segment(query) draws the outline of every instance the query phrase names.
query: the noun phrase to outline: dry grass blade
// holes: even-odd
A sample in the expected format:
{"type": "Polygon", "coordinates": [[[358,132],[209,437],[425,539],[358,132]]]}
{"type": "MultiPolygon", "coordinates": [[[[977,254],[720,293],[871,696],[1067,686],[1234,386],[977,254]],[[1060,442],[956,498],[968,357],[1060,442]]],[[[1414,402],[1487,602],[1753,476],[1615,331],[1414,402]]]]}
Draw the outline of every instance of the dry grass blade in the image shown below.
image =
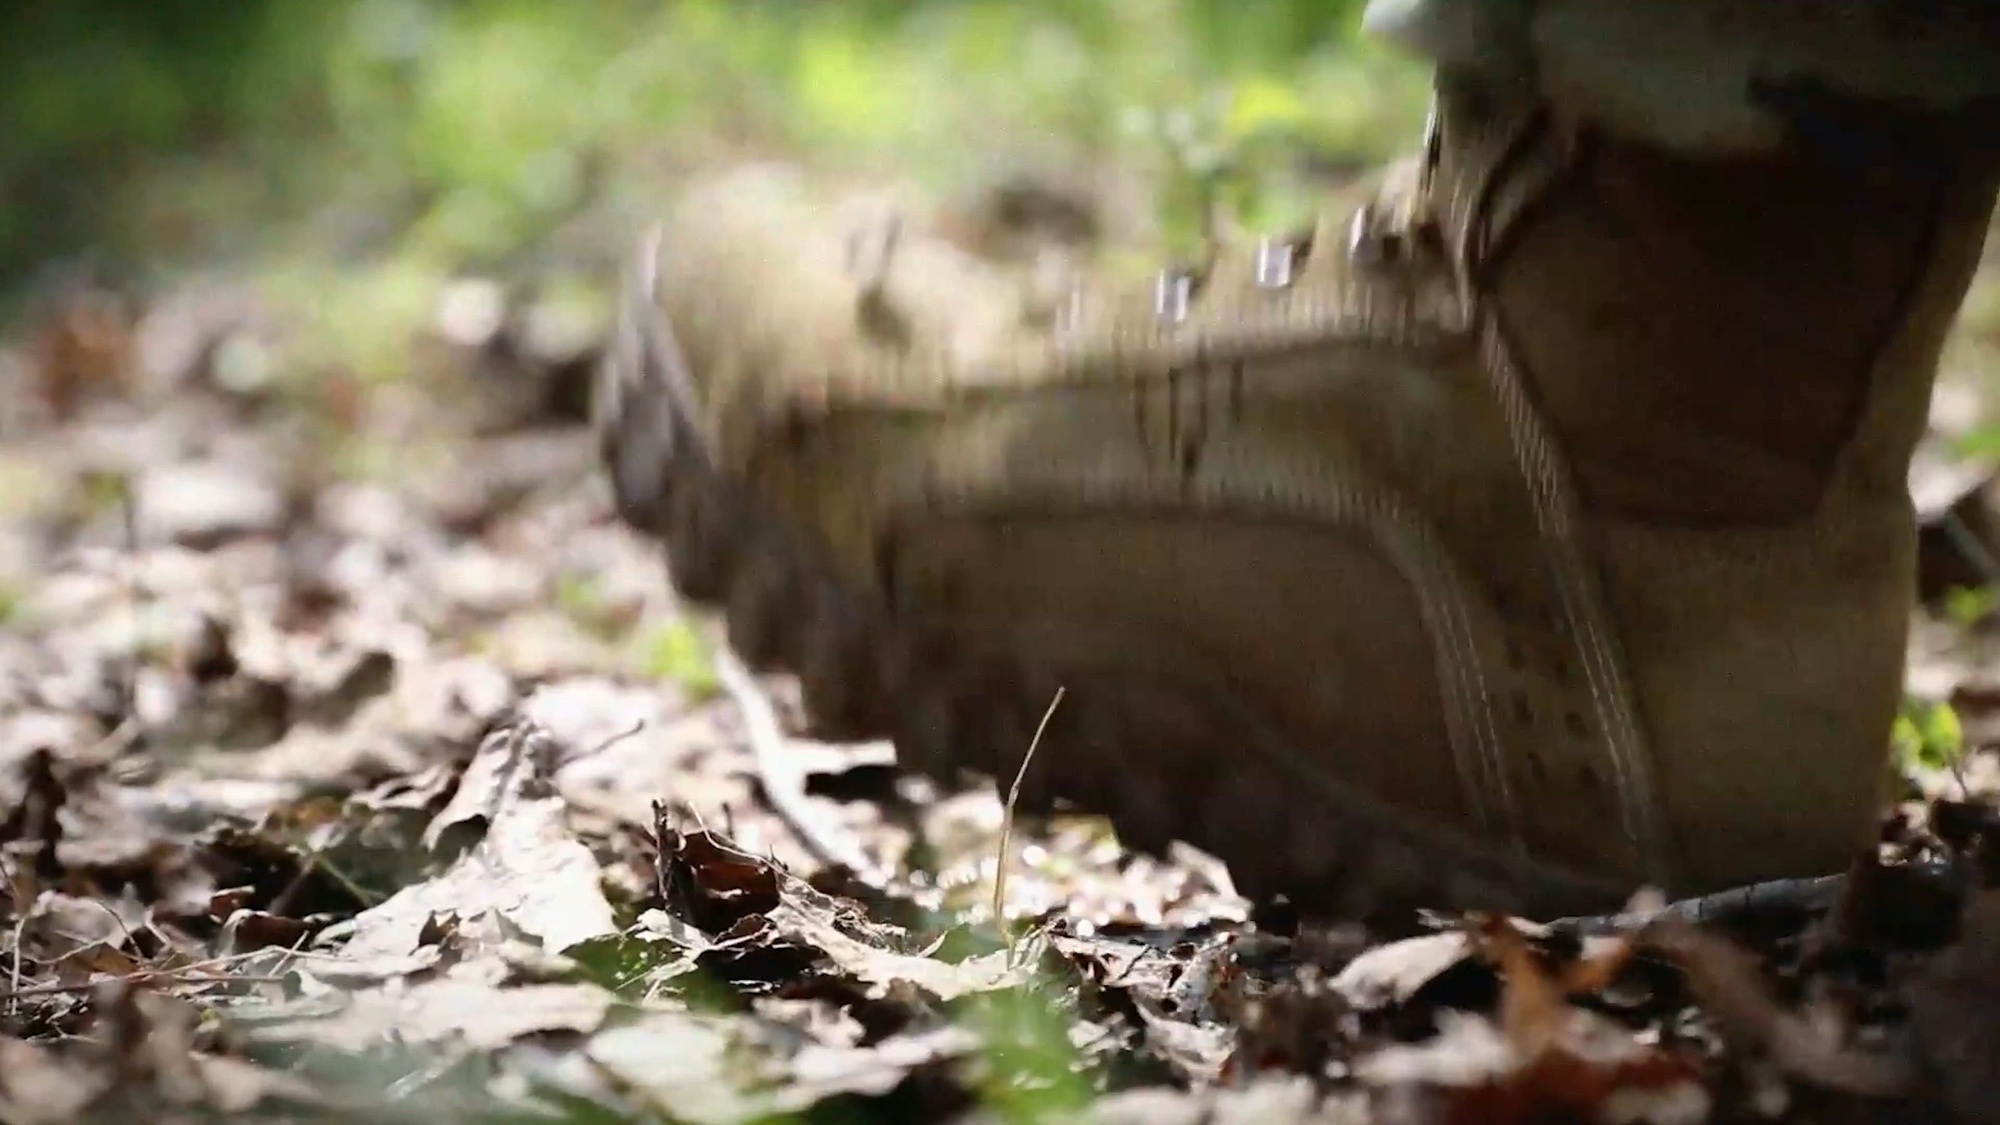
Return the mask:
{"type": "Polygon", "coordinates": [[[998,848],[993,899],[993,915],[996,925],[1003,925],[1003,913],[1013,825],[1020,791],[1048,725],[1066,690],[1059,685],[1038,725],[1010,787],[1003,809],[1003,816],[998,848]]]}

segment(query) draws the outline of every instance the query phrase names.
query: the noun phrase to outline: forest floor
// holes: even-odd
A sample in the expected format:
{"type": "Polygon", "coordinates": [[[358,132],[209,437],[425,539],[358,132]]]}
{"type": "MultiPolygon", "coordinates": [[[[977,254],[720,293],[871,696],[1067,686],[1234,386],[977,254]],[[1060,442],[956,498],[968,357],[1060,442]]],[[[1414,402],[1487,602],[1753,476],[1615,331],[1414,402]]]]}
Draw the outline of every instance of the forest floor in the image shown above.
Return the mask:
{"type": "Polygon", "coordinates": [[[827,746],[789,737],[792,685],[743,674],[712,627],[674,603],[657,552],[614,521],[580,404],[592,353],[489,288],[456,287],[417,346],[438,379],[385,383],[331,376],[304,390],[271,383],[268,356],[285,332],[238,290],[192,287],[136,308],[76,290],[7,350],[10,438],[0,449],[4,635],[0,635],[0,1123],[94,1120],[665,1121],[1401,1121],[2000,1120],[2000,813],[2000,675],[1987,607],[1919,622],[1912,690],[1953,710],[1915,705],[1899,736],[1951,760],[1916,770],[1880,861],[1859,865],[1836,903],[1583,939],[1504,919],[1428,918],[1397,934],[1295,924],[1239,898],[1211,859],[1129,855],[1102,824],[1080,816],[1003,830],[992,785],[942,792],[896,775],[887,746],[827,746]],[[794,829],[802,806],[882,877],[821,864],[794,829]],[[1950,881],[1910,858],[1958,860],[1967,877],[1950,881]]]}

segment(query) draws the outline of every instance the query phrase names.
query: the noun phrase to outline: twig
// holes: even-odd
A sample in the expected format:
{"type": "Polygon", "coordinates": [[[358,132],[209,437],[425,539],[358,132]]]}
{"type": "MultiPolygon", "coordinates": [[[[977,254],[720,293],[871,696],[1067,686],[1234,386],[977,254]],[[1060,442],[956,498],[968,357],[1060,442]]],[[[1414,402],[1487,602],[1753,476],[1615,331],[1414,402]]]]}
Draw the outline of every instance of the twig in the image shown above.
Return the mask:
{"type": "Polygon", "coordinates": [[[645,731],[647,723],[643,717],[634,721],[631,727],[604,739],[595,745],[571,757],[568,761],[576,761],[592,757],[605,752],[622,742],[630,739],[645,731]]]}
{"type": "Polygon", "coordinates": [[[827,821],[809,802],[803,773],[787,760],[788,739],[770,702],[748,668],[726,644],[715,645],[714,659],[718,680],[743,716],[759,780],[778,814],[810,854],[822,864],[845,866],[865,881],[879,885],[888,879],[868,858],[856,840],[842,828],[827,821]]]}
{"type": "Polygon", "coordinates": [[[117,913],[106,903],[99,899],[93,898],[79,900],[89,903],[101,911],[115,923],[136,955],[141,951],[141,946],[132,930],[117,913]]]}
{"type": "Polygon", "coordinates": [[[1957,510],[1948,508],[1937,522],[1962,558],[1978,570],[1989,588],[2000,592],[2000,561],[1971,528],[1957,510]]]}
{"type": "Polygon", "coordinates": [[[184,985],[201,985],[239,983],[258,984],[282,984],[288,979],[288,975],[222,975],[203,977],[190,977],[185,975],[188,970],[152,970],[73,984],[52,983],[13,989],[0,998],[10,1002],[56,995],[89,993],[104,984],[114,982],[128,984],[148,983],[158,979],[169,979],[184,985]]]}
{"type": "Polygon", "coordinates": [[[1547,924],[1548,931],[1582,937],[1636,932],[1661,922],[1682,922],[1695,925],[1725,924],[1751,915],[1776,912],[1812,913],[1829,909],[1838,899],[1847,882],[1844,874],[1813,878],[1787,879],[1750,884],[1710,894],[1671,902],[1659,909],[1600,915],[1559,918],[1547,924]]]}
{"type": "Polygon", "coordinates": [[[1009,856],[1014,818],[1021,787],[1048,725],[1065,693],[1065,688],[1059,685],[1037,727],[1011,785],[1004,804],[993,895],[993,914],[996,925],[1005,928],[1003,911],[1009,863],[1009,856]]]}
{"type": "Polygon", "coordinates": [[[23,944],[25,937],[25,931],[32,916],[32,911],[24,908],[13,934],[12,968],[9,992],[10,998],[9,1005],[10,1012],[17,1008],[11,997],[17,995],[22,986],[23,944]]]}
{"type": "MultiPolygon", "coordinates": [[[[1656,909],[1642,909],[1610,914],[1560,918],[1546,924],[1548,932],[1583,937],[1637,932],[1662,923],[1683,923],[1695,926],[1726,926],[1763,915],[1822,913],[1838,905],[1850,882],[1848,873],[1814,877],[1782,879],[1753,883],[1668,903],[1656,909]]],[[[1913,861],[1906,869],[1952,883],[1965,877],[1964,864],[1950,859],[1913,861]]]]}
{"type": "MultiPolygon", "coordinates": [[[[278,960],[270,967],[268,975],[281,976],[287,975],[290,966],[293,962],[312,956],[310,952],[303,949],[304,944],[315,936],[312,932],[303,932],[290,945],[282,947],[283,951],[278,960]]],[[[224,965],[250,960],[274,947],[264,947],[226,955],[218,960],[224,965]]]]}
{"type": "MultiPolygon", "coordinates": [[[[283,983],[287,977],[282,974],[250,974],[217,976],[192,979],[188,975],[222,969],[265,954],[268,949],[257,949],[202,960],[173,968],[144,969],[121,975],[110,974],[86,983],[20,986],[17,966],[14,987],[0,995],[0,999],[11,1003],[20,999],[54,995],[85,993],[108,981],[140,983],[162,978],[179,979],[182,983],[196,985],[237,982],[250,983],[283,983]]],[[[300,950],[296,943],[286,951],[286,960],[324,956],[300,950]]]]}
{"type": "Polygon", "coordinates": [[[299,870],[269,903],[266,912],[275,915],[286,915],[293,900],[311,876],[318,870],[325,846],[323,842],[316,842],[310,847],[299,866],[299,870]]]}

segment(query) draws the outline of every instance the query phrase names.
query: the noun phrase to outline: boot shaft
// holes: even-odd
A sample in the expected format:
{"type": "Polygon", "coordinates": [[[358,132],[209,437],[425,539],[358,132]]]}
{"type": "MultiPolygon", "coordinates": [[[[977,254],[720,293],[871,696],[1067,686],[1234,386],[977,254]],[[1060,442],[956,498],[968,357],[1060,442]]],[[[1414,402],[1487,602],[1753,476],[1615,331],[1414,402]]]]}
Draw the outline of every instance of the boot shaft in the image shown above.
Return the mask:
{"type": "Polygon", "coordinates": [[[1432,152],[1435,209],[1487,348],[1488,376],[1527,405],[1516,434],[1528,466],[1541,461],[1551,550],[1581,556],[1604,620],[1615,623],[1617,682],[1644,733],[1662,824],[1661,857],[1687,885],[1825,869],[1868,841],[1889,778],[1888,730],[1900,696],[1916,530],[1905,484],[1945,338],[1979,260],[1995,197],[1995,160],[1965,147],[1920,149],[1861,164],[1801,152],[1697,157],[1569,126],[1544,103],[1444,80],[1432,152]]]}
{"type": "Polygon", "coordinates": [[[1447,80],[1440,85],[1433,196],[1471,302],[1495,322],[1540,414],[1573,465],[1580,501],[1590,514],[1684,527],[1774,526],[1811,519],[1839,474],[1847,487],[1899,493],[1924,419],[1938,354],[1979,259],[1994,200],[2000,158],[1960,148],[1906,152],[1900,159],[1852,163],[1810,153],[1707,157],[1681,155],[1565,122],[1556,110],[1447,80]]]}

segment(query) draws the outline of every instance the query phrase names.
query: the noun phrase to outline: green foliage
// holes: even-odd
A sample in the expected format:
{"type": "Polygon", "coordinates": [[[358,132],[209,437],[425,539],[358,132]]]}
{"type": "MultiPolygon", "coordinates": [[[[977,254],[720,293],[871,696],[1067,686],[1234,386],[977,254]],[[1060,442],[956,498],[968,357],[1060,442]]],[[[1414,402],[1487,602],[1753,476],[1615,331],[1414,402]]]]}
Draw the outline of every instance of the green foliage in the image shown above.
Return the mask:
{"type": "Polygon", "coordinates": [[[1951,446],[1959,456],[1969,458],[1989,458],[2000,457],[2000,427],[1988,427],[1977,427],[1954,441],[1951,446]]]}
{"type": "Polygon", "coordinates": [[[585,628],[601,634],[609,631],[614,624],[607,613],[601,583],[593,574],[564,573],[558,576],[554,592],[555,604],[573,620],[585,628]]]}
{"type": "Polygon", "coordinates": [[[640,925],[616,934],[589,939],[561,951],[576,964],[580,977],[627,999],[640,1000],[657,993],[670,993],[697,1010],[719,1012],[741,1009],[741,999],[725,984],[694,965],[689,951],[640,925]]]}
{"type": "Polygon", "coordinates": [[[1958,718],[1949,704],[1906,697],[1894,725],[1892,739],[1897,756],[1905,769],[1951,769],[1962,759],[1965,749],[1964,734],[1958,718]]]}
{"type": "Polygon", "coordinates": [[[1947,616],[1957,625],[1967,628],[1975,627],[1993,616],[1996,609],[2000,609],[2000,591],[1991,586],[1952,588],[1945,593],[1944,606],[1947,616]]]}
{"type": "Polygon", "coordinates": [[[719,691],[720,685],[713,657],[706,642],[691,625],[676,621],[643,630],[635,641],[636,661],[642,675],[675,683],[695,697],[702,698],[713,696],[719,691]]]}
{"type": "Polygon", "coordinates": [[[1081,1054],[1069,1039],[1070,1021],[1050,989],[1026,987],[979,994],[962,1001],[952,1010],[955,1020],[979,1034],[985,1065],[978,1086],[983,1108],[1000,1122],[1019,1123],[1073,1120],[1087,1108],[1093,1090],[1081,1054]]]}
{"type": "MultiPolygon", "coordinates": [[[[13,5],[0,15],[0,62],[10,77],[1,108],[0,290],[52,255],[82,249],[139,272],[184,258],[289,256],[344,265],[387,257],[386,286],[569,251],[570,219],[594,207],[622,214],[646,207],[664,172],[712,157],[779,152],[837,171],[894,169],[943,187],[1004,151],[1141,163],[1158,159],[1177,114],[1201,119],[1207,153],[1236,171],[1263,166],[1270,141],[1366,159],[1409,136],[1423,108],[1420,69],[1353,41],[1354,0],[1277,0],[1248,6],[1208,0],[607,0],[572,6],[517,0],[238,0],[77,0],[61,5],[13,5]]],[[[386,352],[405,330],[400,296],[383,309],[337,287],[325,293],[329,322],[355,307],[371,331],[329,331],[334,350],[367,339],[386,352]]]]}

